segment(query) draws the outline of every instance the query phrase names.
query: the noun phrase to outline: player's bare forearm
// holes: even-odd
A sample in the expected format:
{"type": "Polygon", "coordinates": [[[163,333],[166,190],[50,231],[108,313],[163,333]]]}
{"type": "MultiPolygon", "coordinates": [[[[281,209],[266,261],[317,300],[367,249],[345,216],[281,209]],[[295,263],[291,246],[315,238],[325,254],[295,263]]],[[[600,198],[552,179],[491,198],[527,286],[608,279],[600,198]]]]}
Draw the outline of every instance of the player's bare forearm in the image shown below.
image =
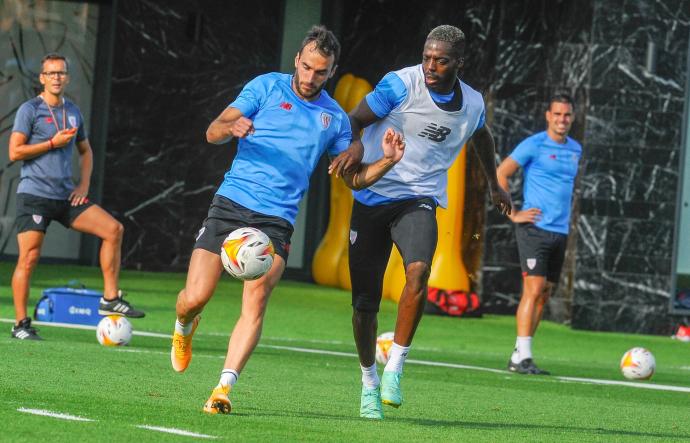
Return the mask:
{"type": "Polygon", "coordinates": [[[47,152],[51,149],[51,145],[50,141],[42,142],[30,145],[25,143],[29,140],[25,134],[18,132],[14,132],[10,135],[9,148],[9,157],[10,161],[19,161],[28,160],[39,156],[47,152]]]}
{"type": "Polygon", "coordinates": [[[497,176],[495,145],[493,137],[487,126],[485,126],[476,131],[472,139],[472,144],[479,157],[483,169],[488,182],[492,202],[498,211],[507,216],[511,215],[512,209],[512,201],[508,190],[499,185],[499,180],[497,176]]]}
{"type": "Polygon", "coordinates": [[[206,138],[209,143],[218,144],[223,144],[228,142],[234,137],[242,138],[253,133],[254,129],[252,121],[244,117],[238,109],[231,107],[227,107],[210,125],[206,132],[206,138]]]}
{"type": "Polygon", "coordinates": [[[80,184],[88,190],[90,186],[90,181],[93,169],[93,152],[91,148],[90,144],[88,140],[83,140],[77,143],[77,147],[79,152],[80,158],[80,184]]]}
{"type": "Polygon", "coordinates": [[[361,164],[357,171],[352,173],[347,173],[342,176],[343,180],[348,187],[354,190],[360,190],[368,187],[374,184],[390,170],[397,162],[391,159],[388,159],[384,157],[373,163],[369,164],[361,164]]]}
{"type": "Polygon", "coordinates": [[[372,185],[382,177],[397,163],[401,160],[405,149],[405,142],[402,134],[396,132],[391,128],[387,128],[381,140],[382,145],[383,157],[377,161],[371,164],[361,164],[355,173],[347,173],[342,177],[347,186],[355,190],[359,190],[372,185]]]}
{"type": "Polygon", "coordinates": [[[498,189],[499,185],[496,172],[496,162],[495,158],[496,154],[495,149],[495,143],[492,134],[486,125],[477,130],[472,138],[472,145],[479,158],[490,188],[492,191],[498,189]]]}

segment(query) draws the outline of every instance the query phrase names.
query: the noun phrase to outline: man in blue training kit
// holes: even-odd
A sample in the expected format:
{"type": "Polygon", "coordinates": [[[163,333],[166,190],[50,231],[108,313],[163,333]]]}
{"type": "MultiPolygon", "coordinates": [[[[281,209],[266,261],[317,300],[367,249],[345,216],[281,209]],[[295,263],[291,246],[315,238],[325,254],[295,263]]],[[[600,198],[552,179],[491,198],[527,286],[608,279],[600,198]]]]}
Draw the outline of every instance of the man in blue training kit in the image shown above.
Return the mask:
{"type": "Polygon", "coordinates": [[[49,224],[54,220],[69,228],[101,237],[100,262],[104,280],[104,296],[99,303],[99,315],[122,315],[130,317],[144,317],[144,313],[135,309],[123,299],[118,284],[123,226],[102,208],[90,202],[88,197],[93,160],[93,156],[80,110],[75,104],[64,98],[64,91],[69,82],[68,64],[66,58],[58,54],[49,54],[43,57],[39,79],[44,88],[40,95],[22,104],[17,112],[9,143],[9,157],[11,161],[23,161],[17,192],[17,208],[16,219],[19,254],[12,281],[16,323],[12,330],[12,338],[41,340],[27,315],[27,307],[31,274],[39,259],[42,244],[49,224]],[[76,187],[72,180],[72,156],[75,146],[80,156],[80,182],[76,187]]]}
{"type": "Polygon", "coordinates": [[[259,340],[265,311],[271,292],[282,276],[288,256],[290,240],[299,202],[308,186],[309,178],[324,151],[336,157],[335,168],[349,187],[358,188],[370,185],[388,171],[402,156],[405,144],[401,136],[389,128],[381,138],[383,157],[370,165],[360,164],[361,152],[358,148],[348,149],[352,137],[348,116],[322,88],[335,72],[340,46],[334,35],[323,26],[315,26],[309,32],[295,58],[295,75],[272,73],[258,76],[247,84],[239,95],[207,129],[208,142],[219,144],[226,143],[233,137],[240,138],[236,156],[213,200],[206,219],[197,236],[189,267],[186,286],[179,294],[177,304],[177,317],[170,360],[175,371],[182,372],[188,367],[192,356],[192,336],[199,321],[199,314],[212,296],[223,269],[220,256],[221,246],[226,236],[235,229],[246,226],[256,227],[268,235],[275,248],[274,262],[268,273],[259,279],[244,282],[241,314],[230,337],[226,359],[219,383],[213,390],[203,409],[206,413],[230,413],[231,405],[228,395],[259,340]]]}
{"type": "Polygon", "coordinates": [[[352,286],[353,328],[362,374],[360,417],[383,419],[382,403],[398,408],[402,403],[400,384],[404,363],[423,312],[431,266],[437,242],[436,206],[447,206],[447,174],[464,145],[469,141],[478,154],[488,181],[493,203],[504,214],[511,210],[510,196],[497,184],[494,139],[485,123],[484,103],[481,94],[460,80],[457,75],[464,63],[465,38],[463,32],[454,26],[442,25],[429,32],[424,46],[421,64],[386,74],[372,93],[368,94],[350,114],[353,135],[356,140],[361,128],[365,128],[361,141],[365,148],[364,161],[369,162],[381,158],[382,153],[376,141],[390,127],[405,134],[406,150],[405,157],[372,187],[355,192],[350,229],[349,263],[352,286]],[[406,283],[399,302],[394,342],[380,381],[375,361],[377,318],[382,292],[383,279],[393,243],[402,255],[405,268],[406,283]]]}
{"type": "Polygon", "coordinates": [[[508,369],[515,373],[548,375],[548,372],[537,367],[532,356],[531,342],[542,317],[544,307],[558,282],[565,255],[573,190],[582,149],[579,143],[568,136],[573,120],[574,104],[572,98],[565,94],[557,94],[550,100],[548,109],[545,114],[547,129],[523,140],[501,164],[498,170],[498,177],[502,188],[509,192],[509,179],[519,168],[523,168],[523,204],[521,210],[514,211],[510,218],[514,222],[523,278],[522,294],[516,317],[517,334],[516,345],[508,364],[508,369]]]}

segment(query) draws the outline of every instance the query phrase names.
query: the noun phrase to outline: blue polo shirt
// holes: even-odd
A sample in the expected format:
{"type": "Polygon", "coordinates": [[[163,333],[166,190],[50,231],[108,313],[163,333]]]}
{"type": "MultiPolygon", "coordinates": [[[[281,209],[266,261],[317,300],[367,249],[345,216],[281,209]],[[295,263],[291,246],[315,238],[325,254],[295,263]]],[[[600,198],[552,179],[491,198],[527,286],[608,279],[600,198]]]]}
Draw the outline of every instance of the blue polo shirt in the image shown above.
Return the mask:
{"type": "Polygon", "coordinates": [[[348,148],[352,137],[349,119],[340,106],[323,90],[315,101],[309,102],[298,97],[292,89],[292,74],[270,73],[255,78],[246,85],[236,99],[229,106],[238,109],[244,117],[252,120],[256,132],[239,140],[238,152],[217,193],[239,204],[257,212],[282,218],[294,224],[300,201],[309,184],[309,179],[322,154],[327,151],[333,157],[348,148]]]}
{"type": "Polygon", "coordinates": [[[567,234],[569,230],[570,214],[574,183],[578,170],[578,165],[582,150],[581,145],[570,137],[566,137],[566,143],[560,144],[554,141],[544,131],[533,135],[522,141],[509,156],[523,167],[523,194],[524,202],[521,209],[538,208],[542,213],[541,219],[534,224],[545,230],[558,233],[567,234]]]}
{"type": "Polygon", "coordinates": [[[20,132],[27,136],[27,145],[35,144],[47,141],[53,137],[58,131],[57,127],[61,129],[78,127],[77,135],[66,146],[52,150],[31,159],[23,161],[17,193],[25,193],[56,200],[67,200],[74,188],[72,169],[72,155],[76,142],[87,139],[82,115],[78,107],[72,102],[65,99],[64,104],[52,108],[52,115],[45,101],[40,97],[36,97],[22,104],[17,111],[12,132],[20,132]],[[63,108],[65,112],[65,123],[63,128],[63,108]]]}

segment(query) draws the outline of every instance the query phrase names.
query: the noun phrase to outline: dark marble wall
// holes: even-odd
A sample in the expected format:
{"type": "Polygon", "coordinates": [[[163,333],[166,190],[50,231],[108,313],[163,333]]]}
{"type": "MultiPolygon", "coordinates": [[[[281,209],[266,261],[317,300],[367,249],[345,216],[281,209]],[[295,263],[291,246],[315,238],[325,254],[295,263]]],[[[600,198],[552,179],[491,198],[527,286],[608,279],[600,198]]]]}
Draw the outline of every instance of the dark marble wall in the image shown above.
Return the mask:
{"type": "MultiPolygon", "coordinates": [[[[466,32],[468,40],[464,80],[484,94],[490,125],[496,137],[498,153],[502,159],[525,137],[544,128],[543,114],[549,95],[556,90],[568,90],[577,100],[576,119],[571,135],[583,144],[584,149],[567,260],[558,292],[551,303],[548,315],[582,328],[666,333],[673,321],[667,314],[671,280],[671,263],[683,105],[687,61],[690,0],[527,1],[461,2],[372,1],[347,1],[344,10],[342,73],[350,71],[375,83],[385,72],[418,62],[427,31],[441,23],[455,24],[466,32]],[[657,46],[658,60],[654,73],[645,70],[647,45],[651,40],[657,46]]],[[[485,221],[483,271],[480,278],[486,311],[513,313],[519,300],[520,273],[512,225],[494,211],[487,212],[485,221]]],[[[479,209],[473,205],[467,218],[476,220],[479,209]]],[[[521,196],[516,193],[513,198],[520,204],[521,196]]]]}
{"type": "Polygon", "coordinates": [[[192,1],[174,0],[165,2],[122,0],[118,2],[108,141],[103,204],[123,221],[126,229],[122,263],[127,267],[153,269],[185,269],[195,236],[205,215],[211,199],[231,161],[234,147],[209,145],[205,140],[205,131],[208,125],[236,96],[246,81],[261,73],[278,70],[281,37],[282,1],[261,0],[250,3],[217,1],[192,1]]]}

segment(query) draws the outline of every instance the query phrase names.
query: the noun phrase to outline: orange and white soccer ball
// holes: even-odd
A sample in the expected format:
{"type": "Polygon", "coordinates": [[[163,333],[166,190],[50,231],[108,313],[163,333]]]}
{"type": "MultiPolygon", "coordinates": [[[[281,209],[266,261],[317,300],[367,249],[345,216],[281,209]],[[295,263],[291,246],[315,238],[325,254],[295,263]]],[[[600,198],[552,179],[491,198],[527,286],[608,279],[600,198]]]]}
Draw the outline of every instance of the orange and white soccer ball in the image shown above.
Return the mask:
{"type": "Polygon", "coordinates": [[[122,346],[126,345],[130,342],[132,335],[132,325],[125,317],[112,315],[102,318],[97,327],[97,338],[100,344],[106,346],[122,346]]]}
{"type": "Polygon", "coordinates": [[[623,356],[620,363],[620,368],[622,373],[625,378],[635,380],[645,380],[651,378],[655,371],[656,363],[653,354],[647,349],[640,347],[636,347],[627,351],[623,356]]]}
{"type": "Polygon", "coordinates": [[[394,336],[394,332],[385,332],[378,336],[376,342],[376,352],[375,357],[377,364],[384,365],[388,362],[390,354],[390,350],[393,344],[394,336]]]}
{"type": "Polygon", "coordinates": [[[259,278],[266,274],[270,269],[273,263],[274,253],[274,247],[271,241],[267,235],[258,229],[248,227],[244,227],[231,232],[224,241],[221,248],[221,257],[224,269],[232,276],[241,280],[254,280],[259,278]]]}

